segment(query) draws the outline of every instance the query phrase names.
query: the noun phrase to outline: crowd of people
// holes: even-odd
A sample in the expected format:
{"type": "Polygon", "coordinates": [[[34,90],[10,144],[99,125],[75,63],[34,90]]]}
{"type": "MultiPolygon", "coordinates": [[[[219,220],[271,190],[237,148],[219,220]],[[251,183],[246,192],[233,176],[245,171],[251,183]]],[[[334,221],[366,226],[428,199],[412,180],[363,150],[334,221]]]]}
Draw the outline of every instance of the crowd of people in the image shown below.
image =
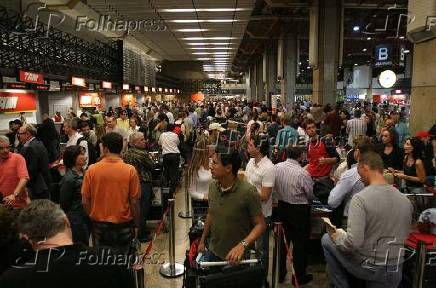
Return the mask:
{"type": "MultiPolygon", "coordinates": [[[[163,186],[169,187],[171,195],[175,195],[181,179],[180,167],[185,167],[184,180],[189,188],[193,207],[208,206],[202,235],[198,242],[198,250],[206,261],[226,260],[236,263],[248,256],[250,249],[256,248],[266,277],[269,265],[269,243],[272,221],[282,221],[287,240],[292,242],[296,281],[301,285],[308,283],[314,278],[308,271],[312,205],[316,202],[330,209],[332,224],[320,241],[334,287],[353,287],[353,277],[368,282],[370,287],[397,287],[401,280],[401,269],[393,269],[399,262],[399,252],[420,213],[434,206],[433,198],[414,196],[424,193],[426,186],[433,186],[435,180],[436,126],[411,136],[408,130],[406,109],[360,102],[354,105],[337,102],[334,107],[313,104],[308,101],[300,101],[289,107],[279,105],[276,113],[265,103],[248,103],[244,101],[186,103],[170,102],[148,102],[132,107],[110,108],[106,111],[83,111],[78,118],[71,110],[67,116],[58,112],[51,118],[44,112],[41,124],[34,126],[18,119],[10,122],[10,132],[0,139],[0,192],[3,198],[0,206],[2,239],[0,249],[2,253],[0,283],[2,287],[31,287],[33,282],[58,283],[67,273],[68,265],[79,259],[84,251],[108,247],[126,255],[130,253],[132,238],[147,243],[151,238],[146,221],[151,210],[153,170],[156,165],[150,154],[157,152],[162,156],[163,186]],[[45,250],[54,248],[64,251],[67,259],[58,264],[45,260],[57,268],[41,278],[35,274],[39,268],[16,262],[18,258],[23,260],[25,247],[29,250],[45,250]],[[91,235],[93,248],[88,247],[91,235]],[[60,167],[65,167],[61,177],[60,167]]],[[[130,275],[114,263],[95,272],[109,275],[107,287],[120,287],[119,281],[131,281],[130,275]]],[[[92,265],[85,263],[70,275],[82,275],[70,283],[83,283],[92,265]]],[[[279,282],[283,282],[286,275],[286,255],[281,253],[279,282]]]]}

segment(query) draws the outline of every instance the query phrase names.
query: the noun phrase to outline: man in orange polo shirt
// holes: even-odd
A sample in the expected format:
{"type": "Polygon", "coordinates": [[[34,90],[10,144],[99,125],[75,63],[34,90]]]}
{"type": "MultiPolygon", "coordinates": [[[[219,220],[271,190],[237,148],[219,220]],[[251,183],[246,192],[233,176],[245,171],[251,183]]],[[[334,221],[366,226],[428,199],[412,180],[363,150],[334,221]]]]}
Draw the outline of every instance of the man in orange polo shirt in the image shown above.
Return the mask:
{"type": "Polygon", "coordinates": [[[0,135],[0,192],[3,196],[3,203],[17,209],[21,209],[26,206],[28,197],[25,188],[26,184],[29,179],[29,177],[24,157],[16,153],[9,152],[9,147],[10,143],[8,137],[0,135]]]}
{"type": "Polygon", "coordinates": [[[135,167],[124,163],[120,155],[123,147],[123,138],[120,134],[111,132],[105,135],[102,139],[103,152],[104,158],[99,162],[90,166],[84,177],[82,188],[82,200],[85,210],[89,216],[93,223],[93,233],[96,246],[107,246],[115,248],[122,252],[127,252],[134,233],[136,238],[140,220],[139,214],[140,184],[139,180],[135,167]]]}

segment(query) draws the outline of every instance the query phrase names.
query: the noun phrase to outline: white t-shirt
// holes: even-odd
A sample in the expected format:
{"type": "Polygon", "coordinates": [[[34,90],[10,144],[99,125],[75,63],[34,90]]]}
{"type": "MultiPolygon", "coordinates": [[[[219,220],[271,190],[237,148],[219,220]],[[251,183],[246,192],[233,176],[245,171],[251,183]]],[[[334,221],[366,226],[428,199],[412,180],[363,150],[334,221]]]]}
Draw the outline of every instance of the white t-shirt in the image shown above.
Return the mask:
{"type": "MultiPolygon", "coordinates": [[[[257,191],[261,194],[262,187],[274,187],[275,176],[274,171],[274,165],[269,158],[266,156],[261,159],[259,163],[255,164],[255,159],[251,158],[246,167],[245,175],[248,182],[256,187],[257,191]]],[[[272,193],[267,201],[262,201],[262,211],[265,217],[268,217],[272,215],[272,193]]]]}
{"type": "Polygon", "coordinates": [[[180,152],[178,146],[180,142],[179,138],[178,138],[177,134],[174,133],[170,131],[168,132],[161,133],[158,143],[162,148],[162,155],[174,153],[176,153],[180,154],[180,152]]]}
{"type": "Polygon", "coordinates": [[[190,186],[189,190],[192,198],[197,200],[201,200],[204,199],[205,195],[208,195],[209,189],[209,185],[212,180],[212,175],[210,169],[208,170],[205,169],[201,166],[198,171],[197,176],[193,180],[190,186]]]}
{"type": "Polygon", "coordinates": [[[171,124],[174,124],[175,122],[175,121],[174,117],[172,113],[168,111],[166,114],[166,117],[167,115],[169,122],[167,123],[171,124]]]}

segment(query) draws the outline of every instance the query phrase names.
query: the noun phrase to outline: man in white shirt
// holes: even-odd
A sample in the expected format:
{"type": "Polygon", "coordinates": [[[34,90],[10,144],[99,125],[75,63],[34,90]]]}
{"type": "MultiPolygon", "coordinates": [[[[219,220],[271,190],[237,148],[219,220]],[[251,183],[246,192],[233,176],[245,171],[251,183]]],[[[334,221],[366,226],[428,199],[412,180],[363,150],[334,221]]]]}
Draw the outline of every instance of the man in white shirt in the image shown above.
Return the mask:
{"type": "Polygon", "coordinates": [[[167,131],[161,134],[158,141],[159,146],[161,146],[162,150],[163,159],[164,177],[169,185],[171,193],[174,193],[177,185],[178,179],[178,172],[180,160],[180,151],[178,147],[180,143],[180,141],[177,134],[173,132],[174,124],[168,124],[167,131]]]}
{"type": "Polygon", "coordinates": [[[265,275],[268,275],[269,243],[269,229],[271,225],[272,205],[272,198],[271,196],[274,185],[275,178],[274,169],[274,165],[267,156],[269,149],[268,139],[266,136],[252,135],[250,140],[249,140],[247,149],[251,157],[246,167],[246,171],[245,173],[247,181],[251,184],[255,186],[260,196],[262,206],[262,210],[267,227],[261,239],[262,243],[262,259],[264,262],[265,275]]]}
{"type": "MultiPolygon", "coordinates": [[[[308,262],[308,245],[310,234],[311,203],[314,198],[313,189],[313,181],[307,170],[300,166],[302,160],[303,150],[298,147],[287,147],[287,161],[282,162],[275,165],[275,175],[274,198],[278,199],[277,215],[282,223],[287,240],[293,242],[293,258],[295,273],[299,284],[303,285],[309,282],[313,279],[313,275],[307,274],[306,270],[308,262]]],[[[286,253],[282,253],[280,260],[279,283],[284,281],[286,274],[286,253]]]]}
{"type": "Polygon", "coordinates": [[[81,141],[78,144],[78,140],[83,137],[83,135],[77,131],[77,127],[74,125],[78,122],[74,122],[70,119],[65,119],[63,128],[66,135],[68,136],[68,140],[66,144],[66,147],[78,145],[82,147],[85,151],[86,163],[84,168],[86,169],[88,165],[88,161],[89,157],[88,152],[88,148],[87,141],[81,141]]]}
{"type": "Polygon", "coordinates": [[[353,141],[357,136],[362,135],[366,135],[367,125],[367,124],[365,120],[361,118],[362,114],[361,110],[356,109],[353,114],[354,118],[348,121],[346,130],[348,134],[348,145],[352,147],[353,145],[353,141]]]}
{"type": "Polygon", "coordinates": [[[166,105],[165,104],[162,108],[163,112],[165,113],[168,118],[168,123],[170,124],[174,124],[175,122],[174,116],[172,112],[171,113],[166,105]]]}

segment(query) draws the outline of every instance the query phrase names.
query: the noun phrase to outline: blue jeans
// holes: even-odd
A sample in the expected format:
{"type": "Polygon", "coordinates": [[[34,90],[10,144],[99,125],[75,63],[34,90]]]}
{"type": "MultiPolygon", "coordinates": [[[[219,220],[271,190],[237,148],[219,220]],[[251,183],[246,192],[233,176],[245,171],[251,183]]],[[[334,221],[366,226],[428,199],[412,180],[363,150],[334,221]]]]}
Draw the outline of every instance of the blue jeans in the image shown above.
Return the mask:
{"type": "Polygon", "coordinates": [[[74,243],[82,243],[88,246],[89,245],[90,227],[90,222],[88,216],[83,213],[77,212],[78,213],[72,212],[68,213],[67,217],[70,222],[71,226],[72,234],[74,243]]]}
{"type": "Polygon", "coordinates": [[[366,288],[396,288],[400,284],[402,276],[402,265],[398,266],[388,266],[374,265],[367,263],[362,263],[356,259],[353,258],[352,255],[346,254],[338,250],[328,234],[326,234],[322,237],[321,241],[327,266],[330,272],[333,284],[335,288],[351,288],[348,278],[350,274],[359,279],[366,280],[366,288]]]}
{"type": "Polygon", "coordinates": [[[260,244],[261,244],[259,248],[261,249],[260,254],[260,260],[265,273],[265,280],[268,275],[269,261],[269,239],[272,221],[270,215],[269,217],[265,217],[266,226],[266,230],[265,231],[259,240],[260,244]]]}
{"type": "Polygon", "coordinates": [[[146,223],[151,207],[152,184],[151,182],[150,182],[141,182],[141,190],[140,211],[140,221],[139,234],[139,238],[147,236],[146,223]]]}

